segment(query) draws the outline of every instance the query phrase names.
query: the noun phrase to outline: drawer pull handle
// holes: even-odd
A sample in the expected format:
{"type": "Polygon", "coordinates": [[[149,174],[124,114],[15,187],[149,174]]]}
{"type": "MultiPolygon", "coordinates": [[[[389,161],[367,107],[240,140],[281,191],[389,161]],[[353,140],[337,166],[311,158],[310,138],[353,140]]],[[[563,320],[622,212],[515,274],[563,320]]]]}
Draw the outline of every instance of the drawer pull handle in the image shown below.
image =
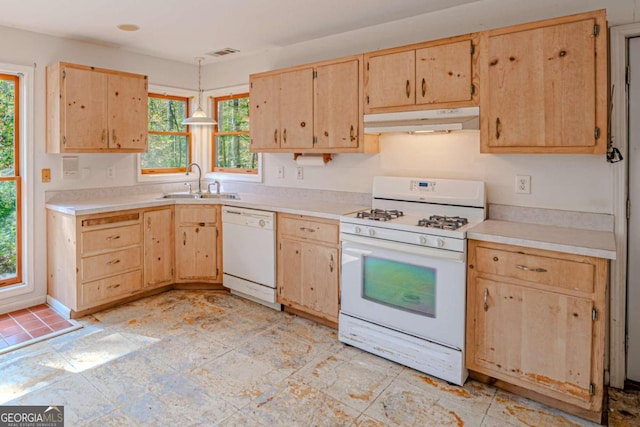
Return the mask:
{"type": "Polygon", "coordinates": [[[426,95],[426,82],[425,78],[422,78],[422,83],[421,87],[422,97],[424,98],[426,95]]]}
{"type": "Polygon", "coordinates": [[[274,132],[274,144],[278,145],[278,131],[277,128],[274,132]]]}
{"type": "Polygon", "coordinates": [[[406,80],[406,85],[405,90],[407,99],[408,98],[410,98],[411,90],[410,80],[406,80]]]}
{"type": "Polygon", "coordinates": [[[356,138],[354,130],[355,130],[353,125],[351,125],[350,128],[350,141],[352,142],[356,140],[356,138]]]}
{"type": "Polygon", "coordinates": [[[496,140],[501,138],[500,137],[502,132],[502,126],[499,116],[496,120],[495,134],[496,140]]]}
{"type": "Polygon", "coordinates": [[[119,235],[114,235],[112,236],[106,237],[106,240],[110,241],[115,240],[117,240],[121,238],[121,236],[119,235]]]}
{"type": "Polygon", "coordinates": [[[485,288],[484,291],[484,300],[483,307],[485,312],[488,311],[489,306],[488,305],[488,299],[489,293],[488,288],[485,288]]]}
{"type": "Polygon", "coordinates": [[[329,264],[330,272],[333,272],[334,270],[334,262],[333,253],[330,257],[330,262],[329,264]]]}
{"type": "Polygon", "coordinates": [[[523,265],[517,264],[515,267],[518,269],[525,271],[536,272],[547,272],[547,270],[543,268],[531,268],[523,265]]]}
{"type": "Polygon", "coordinates": [[[120,259],[117,259],[109,261],[105,264],[110,265],[114,265],[120,263],[121,261],[120,259]]]}
{"type": "Polygon", "coordinates": [[[186,246],[186,238],[187,240],[186,232],[183,232],[183,246],[186,246]]]}
{"type": "Polygon", "coordinates": [[[282,133],[282,136],[284,144],[288,143],[287,142],[287,129],[285,128],[282,133]]]}
{"type": "Polygon", "coordinates": [[[121,285],[122,284],[118,284],[114,285],[111,285],[106,288],[108,289],[115,289],[120,287],[121,285]]]}
{"type": "Polygon", "coordinates": [[[300,227],[301,232],[302,231],[313,232],[317,231],[315,229],[306,227],[300,227]]]}

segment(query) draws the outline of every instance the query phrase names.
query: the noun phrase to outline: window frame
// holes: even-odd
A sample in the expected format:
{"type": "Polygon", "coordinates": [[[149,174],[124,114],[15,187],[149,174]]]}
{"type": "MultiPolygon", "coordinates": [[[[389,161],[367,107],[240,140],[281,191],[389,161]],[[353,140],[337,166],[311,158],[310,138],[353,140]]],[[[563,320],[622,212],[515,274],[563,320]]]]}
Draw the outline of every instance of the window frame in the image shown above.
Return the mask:
{"type": "Polygon", "coordinates": [[[14,137],[13,141],[14,149],[14,174],[10,177],[0,177],[0,182],[7,182],[14,181],[16,184],[16,276],[6,279],[0,281],[0,288],[4,288],[14,285],[23,283],[23,241],[24,239],[22,226],[23,220],[22,180],[21,171],[21,162],[20,151],[22,138],[21,131],[22,127],[21,106],[21,89],[20,74],[14,74],[0,73],[0,80],[14,81],[14,137]]]}
{"type": "Polygon", "coordinates": [[[247,135],[250,139],[250,130],[244,131],[220,132],[218,122],[219,122],[218,103],[234,99],[246,98],[250,99],[250,93],[247,91],[221,96],[211,96],[212,102],[212,108],[214,115],[214,119],[216,122],[211,133],[211,154],[210,158],[211,166],[211,170],[214,174],[217,173],[241,176],[255,177],[259,177],[261,162],[260,154],[258,152],[258,167],[250,169],[246,168],[225,168],[216,166],[216,136],[247,135]]]}
{"type": "MultiPolygon", "coordinates": [[[[139,166],[138,171],[140,176],[166,176],[169,174],[173,174],[186,173],[186,164],[184,167],[164,168],[148,168],[146,169],[142,167],[142,153],[139,157],[139,166]]],[[[148,135],[168,135],[187,136],[187,159],[193,159],[193,136],[189,125],[186,125],[186,132],[164,131],[154,131],[148,130],[148,135]]],[[[148,98],[157,98],[175,100],[185,101],[186,105],[186,117],[190,117],[191,112],[190,109],[191,100],[189,96],[184,95],[172,95],[165,93],[161,93],[154,91],[148,91],[148,98]]]]}

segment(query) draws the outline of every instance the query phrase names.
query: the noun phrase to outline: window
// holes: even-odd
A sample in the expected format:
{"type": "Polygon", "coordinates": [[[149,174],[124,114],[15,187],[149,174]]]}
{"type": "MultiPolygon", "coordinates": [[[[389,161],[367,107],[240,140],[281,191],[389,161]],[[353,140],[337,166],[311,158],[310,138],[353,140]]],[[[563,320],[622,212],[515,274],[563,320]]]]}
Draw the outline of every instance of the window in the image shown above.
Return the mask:
{"type": "Polygon", "coordinates": [[[20,137],[19,133],[20,121],[19,76],[0,74],[0,286],[5,286],[22,282],[22,270],[21,249],[22,245],[21,210],[21,187],[19,149],[20,137]]]}
{"type": "Polygon", "coordinates": [[[148,152],[140,154],[141,174],[156,174],[186,172],[187,160],[192,158],[191,145],[191,137],[188,127],[182,123],[189,114],[189,98],[177,96],[149,93],[148,102],[149,131],[148,138],[148,152]]]}
{"type": "Polygon", "coordinates": [[[214,172],[258,175],[258,154],[250,152],[249,121],[249,93],[244,93],[222,97],[214,97],[214,117],[218,124],[214,126],[212,137],[213,141],[213,156],[212,163],[214,172]]]}

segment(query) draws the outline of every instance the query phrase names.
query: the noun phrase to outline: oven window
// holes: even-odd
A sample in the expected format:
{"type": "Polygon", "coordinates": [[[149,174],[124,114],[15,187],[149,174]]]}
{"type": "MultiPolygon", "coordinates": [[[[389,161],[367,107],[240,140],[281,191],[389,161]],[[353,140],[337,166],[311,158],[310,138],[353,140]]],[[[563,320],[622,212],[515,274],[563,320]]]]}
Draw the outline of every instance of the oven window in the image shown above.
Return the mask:
{"type": "Polygon", "coordinates": [[[364,256],[364,262],[363,287],[362,298],[410,312],[430,317],[436,317],[436,269],[369,256],[364,256]]]}

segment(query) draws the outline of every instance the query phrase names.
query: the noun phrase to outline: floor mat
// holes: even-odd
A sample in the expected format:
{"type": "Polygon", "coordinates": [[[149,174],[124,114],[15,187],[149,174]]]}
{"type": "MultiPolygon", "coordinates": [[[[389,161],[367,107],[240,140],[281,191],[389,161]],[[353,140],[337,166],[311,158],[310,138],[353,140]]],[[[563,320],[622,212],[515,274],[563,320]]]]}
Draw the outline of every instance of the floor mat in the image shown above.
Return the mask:
{"type": "Polygon", "coordinates": [[[46,304],[36,306],[4,314],[0,314],[0,354],[4,353],[81,328],[83,326],[76,321],[64,318],[46,304]]]}

